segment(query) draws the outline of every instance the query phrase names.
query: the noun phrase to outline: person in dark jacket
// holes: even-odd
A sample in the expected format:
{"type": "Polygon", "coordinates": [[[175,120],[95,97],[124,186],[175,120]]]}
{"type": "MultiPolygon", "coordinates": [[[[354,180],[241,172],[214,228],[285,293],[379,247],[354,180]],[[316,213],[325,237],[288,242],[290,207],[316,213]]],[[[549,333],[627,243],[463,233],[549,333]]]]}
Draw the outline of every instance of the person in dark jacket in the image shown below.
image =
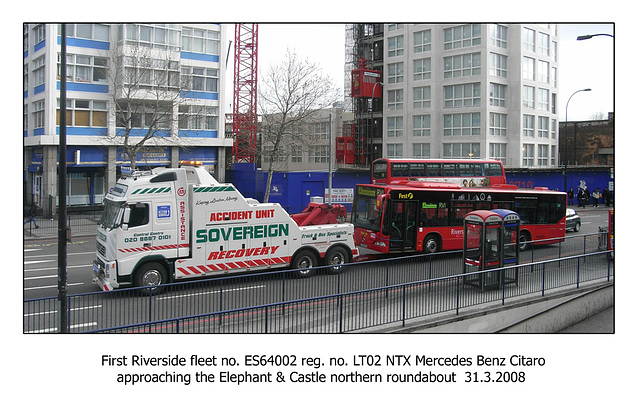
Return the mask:
{"type": "Polygon", "coordinates": [[[36,229],[40,227],[37,225],[35,217],[37,213],[37,206],[33,203],[32,203],[28,211],[28,216],[26,220],[24,221],[23,225],[29,224],[33,223],[36,229]]]}

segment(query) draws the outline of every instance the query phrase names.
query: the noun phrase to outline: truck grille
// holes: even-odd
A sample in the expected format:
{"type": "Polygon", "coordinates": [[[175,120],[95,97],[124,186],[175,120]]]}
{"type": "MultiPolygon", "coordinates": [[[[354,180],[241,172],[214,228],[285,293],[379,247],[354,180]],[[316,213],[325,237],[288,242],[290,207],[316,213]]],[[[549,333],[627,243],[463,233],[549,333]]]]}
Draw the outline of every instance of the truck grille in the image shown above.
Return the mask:
{"type": "Polygon", "coordinates": [[[106,247],[99,242],[97,242],[96,245],[96,249],[98,253],[104,257],[106,256],[106,247]]]}

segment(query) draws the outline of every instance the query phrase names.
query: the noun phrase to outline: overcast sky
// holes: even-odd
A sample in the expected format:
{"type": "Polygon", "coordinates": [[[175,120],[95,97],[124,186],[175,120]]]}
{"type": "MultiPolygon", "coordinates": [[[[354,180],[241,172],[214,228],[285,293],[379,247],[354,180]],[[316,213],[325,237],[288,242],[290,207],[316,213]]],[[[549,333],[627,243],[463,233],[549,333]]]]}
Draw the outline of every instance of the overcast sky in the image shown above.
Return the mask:
{"type": "MultiPolygon", "coordinates": [[[[576,41],[577,36],[586,34],[603,33],[613,34],[613,24],[561,24],[558,29],[559,41],[559,82],[558,115],[560,122],[565,120],[566,101],[575,91],[591,87],[591,92],[578,93],[571,100],[568,112],[569,120],[590,120],[595,113],[601,113],[605,116],[613,110],[613,38],[602,36],[583,41],[576,41]]],[[[297,53],[300,58],[307,58],[311,61],[320,64],[324,72],[332,77],[338,87],[343,87],[345,57],[344,53],[345,41],[344,24],[259,24],[259,58],[258,63],[260,71],[282,60],[288,48],[297,53]]],[[[228,32],[229,37],[233,38],[233,25],[228,32]]],[[[231,76],[233,66],[231,61],[229,65],[231,76]]],[[[230,88],[228,95],[233,96],[230,88]]],[[[231,111],[230,104],[227,112],[231,111]]]]}

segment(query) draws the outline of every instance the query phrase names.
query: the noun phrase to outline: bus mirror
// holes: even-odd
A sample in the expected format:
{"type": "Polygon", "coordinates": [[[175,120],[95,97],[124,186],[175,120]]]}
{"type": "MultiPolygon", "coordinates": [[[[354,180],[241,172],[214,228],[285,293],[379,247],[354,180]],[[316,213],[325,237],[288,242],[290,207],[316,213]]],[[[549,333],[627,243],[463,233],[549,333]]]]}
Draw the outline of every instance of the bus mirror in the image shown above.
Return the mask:
{"type": "Polygon", "coordinates": [[[382,194],[377,196],[376,205],[376,210],[380,211],[383,209],[384,205],[384,200],[389,196],[387,195],[382,194]]]}

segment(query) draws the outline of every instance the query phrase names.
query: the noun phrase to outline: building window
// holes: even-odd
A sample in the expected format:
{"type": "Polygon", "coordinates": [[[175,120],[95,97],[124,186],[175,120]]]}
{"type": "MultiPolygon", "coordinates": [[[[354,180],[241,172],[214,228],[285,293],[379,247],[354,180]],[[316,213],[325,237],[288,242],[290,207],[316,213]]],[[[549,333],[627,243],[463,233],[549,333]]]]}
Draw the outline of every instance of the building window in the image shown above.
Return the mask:
{"type": "Polygon", "coordinates": [[[387,125],[387,137],[403,137],[403,119],[402,115],[397,117],[388,117],[387,120],[388,124],[387,125]]]}
{"type": "Polygon", "coordinates": [[[303,158],[303,153],[302,146],[300,145],[292,145],[291,148],[291,162],[294,163],[301,163],[303,158]]]}
{"type": "Polygon", "coordinates": [[[463,54],[444,58],[444,78],[448,78],[465,76],[478,75],[481,73],[481,53],[474,53],[472,54],[463,54]]]}
{"type": "Polygon", "coordinates": [[[489,69],[489,74],[493,76],[502,77],[507,77],[507,56],[499,54],[494,53],[490,53],[490,57],[489,62],[490,62],[489,69]]]}
{"type": "Polygon", "coordinates": [[[523,28],[523,46],[524,50],[530,51],[533,52],[535,51],[535,31],[531,29],[527,28],[523,28]]]}
{"type": "Polygon", "coordinates": [[[533,115],[523,115],[523,137],[534,137],[535,127],[535,116],[533,115]]]}
{"type": "Polygon", "coordinates": [[[43,24],[39,24],[33,27],[33,36],[34,42],[33,40],[34,45],[38,44],[45,40],[46,38],[46,31],[45,26],[47,26],[43,24]]]}
{"type": "Polygon", "coordinates": [[[480,155],[480,143],[450,143],[448,144],[443,144],[443,158],[468,158],[480,155]]]}
{"type": "Polygon", "coordinates": [[[555,119],[551,119],[551,137],[552,139],[556,139],[557,135],[557,120],[555,119]]]}
{"type": "Polygon", "coordinates": [[[413,108],[431,108],[431,86],[424,86],[422,87],[413,87],[413,108]]]}
{"type": "Polygon", "coordinates": [[[329,145],[310,145],[308,150],[309,152],[309,163],[328,163],[329,159],[329,145]]]}
{"type": "Polygon", "coordinates": [[[498,47],[507,49],[507,27],[500,25],[490,25],[489,27],[490,45],[498,47]]]}
{"type": "Polygon", "coordinates": [[[557,62],[557,42],[553,41],[551,45],[551,56],[553,61],[556,62],[557,62]]]}
{"type": "Polygon", "coordinates": [[[420,136],[418,137],[430,136],[430,128],[431,122],[430,115],[413,115],[413,136],[420,136]]]}
{"type": "MultiPolygon", "coordinates": [[[[84,39],[107,42],[110,41],[110,29],[109,25],[99,24],[66,24],[66,33],[67,37],[84,39]]],[[[61,35],[61,26],[58,24],[58,35],[61,35]]]]}
{"type": "Polygon", "coordinates": [[[538,63],[538,81],[541,82],[549,84],[549,62],[539,60],[538,63]]]}
{"type": "Polygon", "coordinates": [[[34,86],[38,86],[45,83],[45,57],[41,56],[33,61],[33,68],[34,86]]]}
{"type": "MultiPolygon", "coordinates": [[[[107,127],[107,102],[103,101],[82,99],[68,99],[66,105],[67,112],[66,123],[67,126],[82,127],[107,127]]],[[[58,99],[56,114],[56,125],[60,126],[60,104],[58,99]]]]}
{"type": "Polygon", "coordinates": [[[547,117],[539,116],[538,119],[538,137],[543,138],[549,138],[549,118],[547,117]]]}
{"type": "Polygon", "coordinates": [[[444,108],[453,108],[471,106],[476,106],[480,105],[481,99],[481,87],[480,83],[470,83],[466,84],[463,84],[444,87],[445,93],[445,97],[444,108]]]}
{"type": "Polygon", "coordinates": [[[503,143],[490,143],[489,146],[489,156],[490,158],[499,160],[503,162],[503,164],[506,163],[506,150],[507,144],[503,143]]]}
{"type": "MultiPolygon", "coordinates": [[[[67,81],[88,83],[107,84],[107,58],[101,57],[84,55],[68,54],[67,59],[66,72],[67,70],[67,81]]],[[[57,77],[58,81],[61,78],[60,73],[61,65],[60,60],[62,55],[58,52],[57,77]]]]}
{"type": "Polygon", "coordinates": [[[403,109],[403,89],[398,89],[396,90],[389,90],[387,91],[388,95],[388,109],[391,110],[399,110],[403,109]]]}
{"type": "Polygon", "coordinates": [[[557,147],[554,145],[551,146],[551,151],[550,155],[551,157],[550,164],[551,166],[555,166],[557,163],[557,157],[556,155],[557,151],[557,147]]]}
{"type": "Polygon", "coordinates": [[[507,86],[499,84],[494,83],[490,83],[489,92],[489,97],[490,105],[495,106],[502,107],[506,107],[506,94],[507,86]]]}
{"type": "Polygon", "coordinates": [[[477,45],[481,44],[481,24],[473,24],[471,25],[465,25],[444,29],[444,49],[447,50],[477,45]]]}
{"type": "Polygon", "coordinates": [[[550,42],[550,38],[548,34],[543,33],[539,32],[538,35],[538,53],[541,54],[549,56],[550,42]]]}
{"type": "Polygon", "coordinates": [[[481,125],[481,113],[477,112],[472,113],[452,114],[444,114],[444,125],[443,136],[467,136],[480,135],[481,125]]]}
{"type": "Polygon", "coordinates": [[[523,107],[528,108],[534,109],[535,107],[535,87],[525,86],[523,88],[522,95],[523,107]]]}
{"type": "Polygon", "coordinates": [[[403,156],[402,144],[387,144],[387,157],[390,158],[402,158],[403,156]]]}
{"type": "Polygon", "coordinates": [[[524,144],[523,146],[522,157],[522,166],[525,167],[530,166],[528,167],[534,166],[534,149],[535,145],[533,144],[524,144]]]}
{"type": "Polygon", "coordinates": [[[201,130],[218,131],[218,107],[210,107],[191,105],[192,106],[184,105],[180,105],[178,112],[178,128],[182,130],[201,130]]]}
{"type": "Polygon", "coordinates": [[[220,32],[216,31],[182,27],[182,51],[213,55],[220,55],[220,32]]]}
{"type": "Polygon", "coordinates": [[[397,36],[388,38],[388,56],[391,57],[400,56],[404,55],[404,35],[397,36]]]}
{"type": "Polygon", "coordinates": [[[535,80],[535,59],[529,57],[525,57],[523,58],[522,67],[522,75],[523,79],[531,80],[535,80]]]}
{"type": "Polygon", "coordinates": [[[420,143],[418,144],[412,144],[413,154],[413,158],[422,159],[426,159],[430,158],[430,144],[428,143],[420,143]]]}
{"type": "Polygon", "coordinates": [[[124,40],[126,44],[135,46],[151,48],[175,50],[179,49],[180,44],[179,40],[180,32],[178,25],[164,24],[145,25],[131,24],[118,25],[118,43],[124,40]]]}
{"type": "Polygon", "coordinates": [[[556,67],[552,67],[551,70],[551,83],[552,83],[554,88],[557,88],[557,69],[556,67]]]}
{"type": "Polygon", "coordinates": [[[414,73],[414,81],[430,79],[431,77],[431,58],[426,58],[422,59],[417,59],[413,61],[414,73]]]}
{"type": "Polygon", "coordinates": [[[414,53],[419,53],[429,51],[431,50],[431,30],[426,30],[424,31],[414,32],[413,36],[414,40],[414,53]]]}
{"type": "Polygon", "coordinates": [[[41,100],[33,102],[32,107],[32,115],[33,125],[34,129],[43,128],[45,124],[45,100],[41,100]]]}
{"type": "Polygon", "coordinates": [[[507,136],[507,115],[498,113],[490,113],[490,135],[497,136],[507,136]]]}
{"type": "Polygon", "coordinates": [[[214,93],[218,92],[218,69],[191,66],[187,67],[182,67],[180,76],[182,80],[182,87],[190,87],[191,90],[195,91],[214,92],[214,93]]]}
{"type": "Polygon", "coordinates": [[[538,166],[548,166],[549,164],[549,145],[538,145],[538,166]]]}
{"type": "Polygon", "coordinates": [[[549,110],[549,90],[540,88],[539,90],[538,88],[538,109],[543,110],[549,110]]]}
{"type": "Polygon", "coordinates": [[[392,84],[393,83],[399,83],[403,82],[404,72],[404,65],[401,61],[400,63],[392,63],[388,65],[388,83],[392,84]]]}

